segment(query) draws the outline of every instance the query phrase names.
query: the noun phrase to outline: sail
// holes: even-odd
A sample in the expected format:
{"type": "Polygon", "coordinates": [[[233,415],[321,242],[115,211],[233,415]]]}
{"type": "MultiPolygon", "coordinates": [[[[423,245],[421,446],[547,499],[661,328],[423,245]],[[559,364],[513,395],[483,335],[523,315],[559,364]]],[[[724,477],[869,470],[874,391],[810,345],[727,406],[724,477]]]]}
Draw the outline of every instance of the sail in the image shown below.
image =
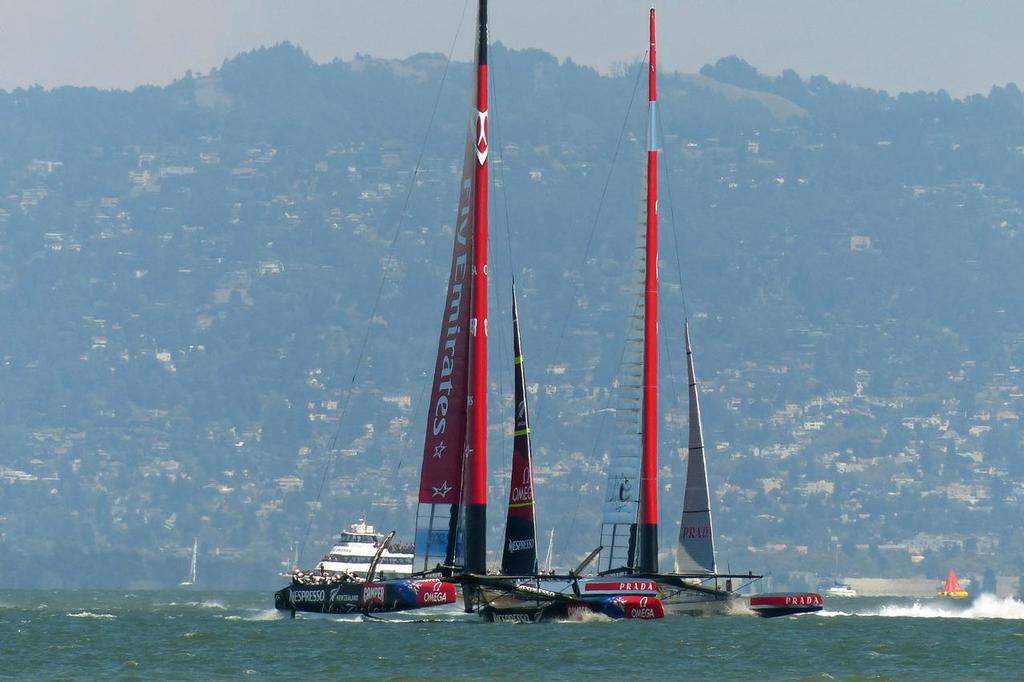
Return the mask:
{"type": "Polygon", "coordinates": [[[468,404],[467,444],[465,468],[465,493],[464,510],[465,532],[465,570],[472,573],[486,573],[487,430],[488,266],[488,52],[487,0],[478,0],[474,129],[473,196],[473,224],[474,232],[471,277],[472,287],[470,329],[470,390],[468,404]]]}
{"type": "Polygon", "coordinates": [[[482,517],[480,481],[486,479],[486,447],[478,444],[486,429],[486,395],[479,387],[486,386],[486,164],[487,154],[486,117],[486,1],[480,0],[474,104],[468,128],[447,293],[441,323],[424,440],[416,522],[414,571],[423,571],[464,562],[466,533],[464,503],[474,506],[472,522],[476,540],[474,553],[479,563],[482,517]],[[467,452],[476,447],[473,467],[467,466],[467,452]],[[475,404],[471,394],[477,393],[475,404]]]}
{"type": "Polygon", "coordinates": [[[460,195],[448,288],[440,332],[427,420],[419,486],[414,567],[416,571],[433,569],[439,564],[449,566],[461,561],[462,555],[459,527],[463,488],[463,467],[466,444],[469,368],[470,269],[471,265],[473,232],[471,207],[473,199],[472,167],[474,152],[472,128],[469,135],[460,195]]]}
{"type": "Polygon", "coordinates": [[[636,558],[636,537],[639,508],[640,470],[641,463],[640,416],[642,402],[643,306],[644,257],[645,211],[642,212],[637,230],[636,259],[631,286],[633,314],[628,317],[624,353],[616,383],[615,391],[613,435],[610,440],[606,481],[603,500],[600,544],[603,548],[598,565],[599,572],[635,567],[636,558]]]}
{"type": "Polygon", "coordinates": [[[607,571],[625,568],[637,568],[645,572],[656,572],[658,551],[657,468],[658,409],[657,405],[658,225],[657,172],[655,15],[653,8],[650,15],[649,89],[647,135],[647,170],[644,181],[645,195],[641,213],[636,254],[633,313],[630,318],[617,392],[616,414],[619,428],[610,453],[602,516],[601,544],[603,548],[598,570],[607,571]]]}
{"type": "Polygon", "coordinates": [[[676,550],[676,571],[680,573],[714,573],[716,569],[713,531],[710,504],[710,499],[699,402],[688,323],[684,326],[689,390],[689,441],[686,480],[681,521],[676,550]]]}
{"type": "Polygon", "coordinates": [[[537,541],[530,433],[527,399],[525,388],[525,375],[518,321],[515,289],[513,284],[512,297],[512,309],[515,385],[514,437],[511,472],[511,481],[501,567],[501,573],[508,575],[534,575],[537,571],[537,541]]]}
{"type": "Polygon", "coordinates": [[[948,574],[943,588],[943,592],[949,594],[959,593],[964,591],[959,582],[954,570],[951,569],[948,574]]]}

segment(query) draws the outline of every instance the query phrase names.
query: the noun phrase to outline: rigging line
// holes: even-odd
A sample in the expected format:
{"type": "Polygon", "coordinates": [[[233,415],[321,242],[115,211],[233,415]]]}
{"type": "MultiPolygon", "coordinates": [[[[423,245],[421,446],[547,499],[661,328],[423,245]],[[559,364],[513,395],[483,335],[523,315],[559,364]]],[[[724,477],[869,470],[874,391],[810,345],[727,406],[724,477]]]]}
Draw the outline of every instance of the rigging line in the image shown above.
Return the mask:
{"type": "MultiPolygon", "coordinates": [[[[580,265],[581,270],[586,265],[594,238],[611,182],[611,177],[615,169],[615,164],[622,147],[633,108],[633,103],[636,99],[637,91],[640,87],[640,77],[644,74],[647,54],[645,50],[637,68],[637,75],[633,85],[633,90],[623,118],[623,124],[618,134],[618,138],[615,142],[615,149],[611,156],[611,162],[608,166],[608,173],[605,177],[593,222],[591,224],[590,232],[580,265]]],[[[591,461],[595,460],[608,415],[607,410],[613,397],[610,391],[600,412],[601,416],[590,452],[591,461]]],[[[569,305],[567,313],[562,317],[562,327],[558,334],[551,362],[555,362],[562,344],[574,306],[569,305]]],[[[572,509],[572,515],[569,520],[569,527],[568,538],[574,537],[575,526],[580,512],[580,501],[583,496],[577,495],[575,499],[575,504],[572,509]]],[[[622,351],[618,357],[618,367],[622,368],[629,340],[624,338],[622,351]]],[[[581,285],[578,281],[573,287],[571,300],[575,300],[575,294],[581,285]]],[[[636,314],[635,308],[632,314],[636,314]]]]}
{"type": "MultiPolygon", "coordinates": [[[[610,403],[617,397],[613,391],[609,391],[608,395],[601,410],[599,411],[601,416],[599,422],[593,445],[590,452],[590,461],[596,461],[596,453],[602,440],[603,433],[607,420],[610,403]]],[[[568,537],[573,537],[579,508],[579,505],[582,495],[577,495],[573,513],[570,523],[570,529],[568,537]]],[[[630,340],[627,337],[623,342],[618,365],[621,370],[630,340]]],[[[634,305],[633,315],[636,315],[643,305],[643,298],[639,297],[634,305]]],[[[615,409],[617,417],[619,413],[615,409]]],[[[602,527],[605,525],[602,519],[602,527]]]]}
{"type": "MultiPolygon", "coordinates": [[[[642,76],[646,71],[647,50],[645,51],[638,65],[637,74],[629,103],[626,110],[614,152],[609,166],[609,170],[605,180],[587,241],[580,262],[581,273],[589,257],[608,191],[627,128],[629,119],[642,76]]],[[[567,313],[564,317],[552,356],[551,362],[556,362],[575,306],[570,305],[567,313]]],[[[576,291],[582,286],[582,282],[578,281],[574,284],[572,300],[576,299],[576,291]]]]}
{"type": "MultiPolygon", "coordinates": [[[[356,379],[364,359],[370,335],[385,286],[388,281],[388,274],[386,269],[382,274],[363,336],[356,362],[339,416],[338,425],[331,439],[328,450],[329,456],[324,466],[316,495],[299,548],[299,558],[301,562],[305,547],[316,513],[319,508],[325,483],[336,459],[335,449],[355,387],[356,379]]],[[[457,41],[464,23],[469,0],[465,0],[461,15],[447,57],[426,129],[423,136],[415,165],[394,232],[388,246],[387,253],[388,257],[392,256],[400,236],[417,177],[420,172],[428,141],[439,106],[457,41]]]]}
{"type": "MultiPolygon", "coordinates": [[[[500,114],[495,114],[492,118],[496,140],[498,144],[496,152],[498,172],[501,177],[496,179],[494,173],[490,174],[490,182],[495,195],[501,195],[505,221],[505,230],[509,267],[514,287],[514,269],[512,255],[507,190],[504,174],[504,160],[502,154],[503,147],[500,130],[500,114]],[[497,192],[497,179],[500,179],[501,192],[497,192]]],[[[499,364],[498,383],[500,424],[505,425],[504,379],[512,362],[505,363],[512,357],[505,355],[511,347],[504,335],[505,326],[498,325],[499,340],[501,349],[498,354],[502,360],[499,364]]],[[[511,471],[511,465],[508,438],[501,438],[501,449],[503,473],[511,471]]],[[[495,84],[495,69],[488,69],[490,87],[489,94],[495,112],[500,112],[495,84]]],[[[499,314],[505,319],[509,319],[502,304],[499,286],[495,283],[493,289],[499,314]]],[[[492,240],[488,243],[490,258],[493,262],[492,240]]],[[[512,382],[514,386],[514,376],[512,382]]]]}
{"type": "MultiPolygon", "coordinates": [[[[509,209],[508,187],[504,173],[505,163],[502,155],[504,146],[499,121],[500,115],[494,117],[495,125],[495,134],[498,144],[499,170],[502,192],[502,203],[504,210],[506,241],[512,284],[515,284],[515,271],[510,229],[511,223],[509,209]]],[[[491,90],[490,94],[496,110],[500,112],[495,81],[495,70],[489,70],[491,82],[491,90]]]]}
{"type": "MultiPolygon", "coordinates": [[[[666,151],[666,153],[659,155],[663,160],[665,165],[665,181],[669,202],[669,211],[676,262],[676,267],[683,307],[684,320],[688,320],[688,312],[686,294],[683,278],[680,254],[677,225],[675,215],[675,204],[672,193],[671,182],[671,168],[669,162],[669,155],[666,151]]],[[[658,127],[659,139],[665,140],[661,125],[661,117],[658,117],[656,123],[658,127]]]]}
{"type": "MultiPolygon", "coordinates": [[[[669,215],[674,246],[676,271],[678,277],[684,315],[684,320],[688,318],[687,311],[685,290],[682,275],[679,246],[675,216],[675,204],[671,189],[671,171],[668,151],[663,149],[658,157],[665,166],[664,177],[668,200],[669,215]]],[[[675,406],[681,406],[680,394],[677,385],[675,368],[682,372],[686,369],[679,369],[677,356],[672,352],[672,344],[668,343],[665,333],[661,337],[670,370],[668,374],[672,390],[672,394],[675,406]]],[[[656,118],[657,136],[659,140],[665,140],[664,133],[661,124],[661,116],[656,118]]]]}
{"type": "MultiPolygon", "coordinates": [[[[677,226],[675,211],[675,204],[672,192],[671,177],[671,167],[669,161],[669,153],[665,149],[663,154],[658,154],[665,166],[665,184],[668,197],[669,213],[675,258],[676,272],[678,278],[683,309],[684,322],[689,319],[685,286],[683,278],[677,226]]],[[[682,404],[675,377],[675,372],[669,372],[675,405],[681,409],[682,404]]],[[[674,366],[673,360],[672,345],[666,343],[666,352],[670,368],[674,366]]],[[[661,117],[657,117],[657,122],[659,139],[665,139],[661,124],[661,117]]],[[[687,371],[685,368],[680,368],[680,375],[687,371]]],[[[679,427],[679,434],[682,434],[681,427],[679,427]]]]}
{"type": "MultiPolygon", "coordinates": [[[[511,345],[505,337],[505,328],[503,324],[497,325],[498,333],[499,349],[496,354],[501,361],[498,365],[498,393],[499,423],[505,424],[505,409],[504,392],[505,378],[508,372],[511,356],[507,354],[511,345]]],[[[507,318],[506,311],[503,306],[499,286],[493,286],[492,290],[494,294],[497,311],[503,318],[507,318]]],[[[508,438],[501,438],[502,465],[507,471],[510,466],[508,447],[508,438]]],[[[488,247],[489,261],[493,261],[493,251],[489,242],[488,247]]]]}
{"type": "MultiPolygon", "coordinates": [[[[671,350],[672,344],[668,343],[667,334],[660,334],[661,342],[668,361],[669,371],[660,373],[663,377],[667,374],[672,391],[673,405],[680,409],[683,407],[676,379],[676,372],[672,370],[674,357],[671,350]]],[[[669,428],[677,434],[677,438],[674,440],[669,439],[670,447],[672,443],[689,442],[683,440],[683,432],[681,422],[673,418],[669,423],[669,428]]],[[[678,454],[680,448],[676,447],[671,448],[678,454]]],[[[673,479],[677,478],[674,472],[671,477],[673,479]]],[[[684,475],[684,489],[685,487],[685,472],[684,475]]],[[[670,473],[674,468],[670,467],[670,473]]]]}

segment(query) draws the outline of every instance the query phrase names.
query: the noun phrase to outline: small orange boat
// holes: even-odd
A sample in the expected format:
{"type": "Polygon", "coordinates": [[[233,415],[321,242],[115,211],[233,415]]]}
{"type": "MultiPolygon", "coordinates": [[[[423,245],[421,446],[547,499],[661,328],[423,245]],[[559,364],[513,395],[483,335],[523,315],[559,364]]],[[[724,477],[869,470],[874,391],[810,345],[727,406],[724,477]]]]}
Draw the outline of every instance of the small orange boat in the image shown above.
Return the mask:
{"type": "Polygon", "coordinates": [[[938,592],[936,596],[942,598],[959,599],[963,599],[969,596],[967,591],[960,585],[957,577],[955,571],[951,569],[948,574],[943,588],[938,592]]]}

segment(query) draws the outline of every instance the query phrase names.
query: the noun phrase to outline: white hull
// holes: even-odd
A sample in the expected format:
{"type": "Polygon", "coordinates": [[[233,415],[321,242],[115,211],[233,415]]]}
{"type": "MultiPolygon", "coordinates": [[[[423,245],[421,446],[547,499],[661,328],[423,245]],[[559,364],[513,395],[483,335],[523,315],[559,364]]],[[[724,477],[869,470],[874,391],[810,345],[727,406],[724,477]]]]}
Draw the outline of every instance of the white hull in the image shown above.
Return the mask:
{"type": "Polygon", "coordinates": [[[710,595],[683,589],[666,588],[662,585],[661,598],[667,616],[683,615],[698,616],[727,615],[738,613],[749,612],[745,600],[740,595],[710,595]]]}

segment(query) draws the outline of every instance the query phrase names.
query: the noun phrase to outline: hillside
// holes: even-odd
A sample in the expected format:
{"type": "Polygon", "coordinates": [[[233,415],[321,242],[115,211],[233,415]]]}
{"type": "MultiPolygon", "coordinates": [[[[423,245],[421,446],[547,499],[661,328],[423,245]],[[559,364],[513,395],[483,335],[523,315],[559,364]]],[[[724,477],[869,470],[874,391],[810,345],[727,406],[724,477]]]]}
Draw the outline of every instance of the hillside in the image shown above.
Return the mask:
{"type": "MultiPolygon", "coordinates": [[[[211,72],[129,92],[34,88],[0,93],[0,359],[0,584],[44,587],[168,585],[183,579],[193,536],[200,539],[200,573],[208,586],[268,586],[291,555],[325,481],[304,558],[313,561],[334,532],[359,516],[410,537],[428,381],[442,306],[469,101],[469,66],[453,63],[437,98],[446,62],[438,55],[316,64],[300,48],[286,44],[239,55],[211,72]]],[[[1024,531],[1007,523],[1024,509],[1024,461],[1021,457],[1024,223],[1024,97],[1014,84],[959,101],[942,92],[889,94],[787,73],[772,79],[734,57],[691,73],[661,77],[664,365],[672,378],[664,381],[662,545],[668,548],[681,503],[685,430],[682,273],[701,386],[721,561],[738,570],[831,572],[833,537],[843,544],[845,570],[859,575],[944,575],[947,565],[1016,574],[1024,563],[1024,531]]],[[[538,51],[507,50],[493,48],[492,388],[491,500],[503,500],[510,442],[509,279],[515,273],[532,396],[540,528],[556,527],[556,561],[567,564],[597,544],[602,477],[628,302],[632,246],[641,188],[644,113],[634,69],[613,78],[538,51]]],[[[496,540],[503,514],[488,516],[496,540]]]]}

